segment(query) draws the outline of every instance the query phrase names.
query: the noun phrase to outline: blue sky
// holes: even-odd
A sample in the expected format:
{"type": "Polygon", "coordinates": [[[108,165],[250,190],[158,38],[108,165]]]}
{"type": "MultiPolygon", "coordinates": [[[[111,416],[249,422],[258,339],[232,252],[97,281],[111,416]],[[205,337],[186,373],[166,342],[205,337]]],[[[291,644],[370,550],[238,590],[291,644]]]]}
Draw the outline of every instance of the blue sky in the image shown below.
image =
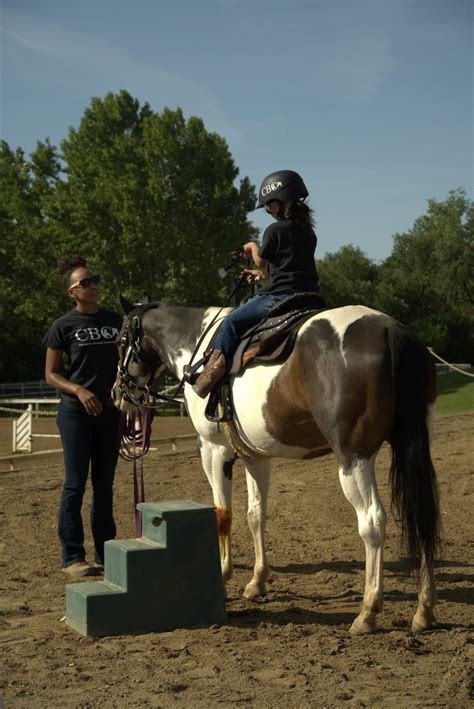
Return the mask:
{"type": "MultiPolygon", "coordinates": [[[[48,136],[56,146],[67,134],[69,126],[77,126],[92,97],[124,89],[159,113],[166,105],[203,118],[207,128],[224,136],[242,177],[247,175],[257,187],[265,175],[280,168],[300,171],[310,191],[310,203],[316,211],[319,257],[352,242],[377,261],[386,258],[392,249],[392,235],[410,229],[415,219],[426,211],[428,198],[445,199],[450,189],[464,187],[472,199],[473,167],[473,0],[0,0],[1,82],[0,134],[14,148],[20,145],[27,153],[48,136]]],[[[263,229],[270,217],[256,212],[253,221],[263,229]]]]}

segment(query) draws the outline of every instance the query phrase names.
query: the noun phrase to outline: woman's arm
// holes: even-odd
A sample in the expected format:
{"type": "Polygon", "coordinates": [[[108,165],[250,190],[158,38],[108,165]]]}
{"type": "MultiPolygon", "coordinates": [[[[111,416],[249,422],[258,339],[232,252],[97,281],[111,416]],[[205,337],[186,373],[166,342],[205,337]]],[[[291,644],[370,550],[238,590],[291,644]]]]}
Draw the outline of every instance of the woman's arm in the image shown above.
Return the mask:
{"type": "Polygon", "coordinates": [[[247,242],[243,247],[242,255],[246,258],[251,258],[258,267],[263,267],[267,265],[267,260],[261,258],[259,254],[259,250],[258,245],[254,242],[247,242]]]}
{"type": "Polygon", "coordinates": [[[101,413],[103,408],[101,402],[96,398],[95,394],[79,384],[71,383],[60,373],[62,357],[62,350],[48,347],[46,351],[45,372],[45,381],[51,386],[65,393],[76,395],[83,405],[89,415],[96,415],[101,413]]]}

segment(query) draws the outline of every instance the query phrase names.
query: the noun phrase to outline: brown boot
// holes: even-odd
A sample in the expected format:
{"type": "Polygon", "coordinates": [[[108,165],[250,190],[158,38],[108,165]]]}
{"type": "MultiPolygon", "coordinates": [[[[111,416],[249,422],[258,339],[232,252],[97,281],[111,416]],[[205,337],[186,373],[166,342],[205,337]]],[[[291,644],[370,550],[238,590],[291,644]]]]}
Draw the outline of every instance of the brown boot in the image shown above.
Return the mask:
{"type": "Polygon", "coordinates": [[[192,387],[196,394],[202,398],[205,398],[214,387],[217,382],[223,377],[228,368],[224,354],[215,348],[212,352],[210,357],[203,370],[192,387]]]}

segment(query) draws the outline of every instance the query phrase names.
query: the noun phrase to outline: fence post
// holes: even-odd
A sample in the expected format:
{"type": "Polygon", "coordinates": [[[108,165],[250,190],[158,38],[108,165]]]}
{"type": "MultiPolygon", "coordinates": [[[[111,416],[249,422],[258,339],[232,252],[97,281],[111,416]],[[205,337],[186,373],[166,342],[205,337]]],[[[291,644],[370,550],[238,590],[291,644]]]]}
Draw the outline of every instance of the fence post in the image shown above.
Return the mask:
{"type": "Polygon", "coordinates": [[[32,433],[32,406],[30,403],[28,407],[20,417],[13,421],[13,453],[20,451],[31,453],[32,433]]]}

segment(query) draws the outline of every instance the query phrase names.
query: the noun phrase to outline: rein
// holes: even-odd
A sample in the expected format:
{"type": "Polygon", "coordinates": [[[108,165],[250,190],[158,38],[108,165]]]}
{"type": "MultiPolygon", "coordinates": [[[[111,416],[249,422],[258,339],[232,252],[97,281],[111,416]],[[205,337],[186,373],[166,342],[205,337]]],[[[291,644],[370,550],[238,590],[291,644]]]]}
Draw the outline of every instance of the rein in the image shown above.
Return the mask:
{"type": "MultiPolygon", "coordinates": [[[[151,426],[155,410],[167,403],[183,403],[176,398],[184,385],[185,380],[184,375],[171,396],[155,391],[151,388],[150,383],[154,380],[157,369],[164,367],[162,362],[152,368],[148,377],[148,383],[144,386],[137,384],[129,373],[128,366],[131,360],[143,360],[144,356],[141,344],[142,318],[145,312],[157,306],[152,304],[144,304],[137,307],[136,313],[131,317],[120,343],[127,348],[123,363],[119,364],[118,371],[123,398],[137,407],[137,413],[121,412],[118,429],[119,455],[124,460],[133,461],[135,538],[141,537],[142,529],[141,515],[137,508],[138,503],[145,501],[145,490],[143,469],[144,457],[149,450],[151,435],[151,426]],[[141,460],[137,471],[137,459],[141,460]],[[162,403],[157,407],[156,400],[162,403]]],[[[240,276],[235,286],[223,305],[215,315],[200,337],[192,353],[189,364],[193,362],[206,336],[245,279],[245,276],[240,276]]],[[[195,367],[207,361],[205,356],[195,367]]]]}
{"type": "MultiPolygon", "coordinates": [[[[245,276],[240,276],[234,288],[229,295],[224,303],[215,315],[199,339],[193,351],[188,366],[192,365],[194,359],[199,350],[201,345],[207,334],[219,317],[223,309],[228,305],[242,283],[245,279],[245,276]]],[[[185,380],[185,377],[183,376],[175,393],[175,397],[185,380]]],[[[207,359],[206,355],[198,364],[204,363],[207,359]]]]}
{"type": "MultiPolygon", "coordinates": [[[[144,313],[148,310],[158,306],[151,304],[138,306],[136,314],[132,317],[122,338],[122,342],[129,345],[129,349],[123,363],[118,368],[124,398],[141,410],[154,410],[167,403],[183,403],[177,399],[185,381],[184,375],[180,380],[173,394],[169,396],[153,390],[149,384],[142,386],[134,382],[128,370],[128,365],[131,358],[140,359],[141,355],[140,331],[142,327],[141,320],[144,313]],[[151,398],[163,402],[159,405],[146,403],[151,398]],[[140,392],[140,397],[135,396],[132,391],[140,392]]],[[[231,300],[246,277],[240,276],[236,285],[224,303],[215,315],[200,337],[192,353],[189,364],[191,365],[209,331],[218,319],[222,311],[231,300]]],[[[149,374],[148,382],[152,382],[155,376],[157,366],[149,374]]],[[[197,367],[208,359],[204,357],[197,363],[197,367]]]]}
{"type": "Polygon", "coordinates": [[[138,415],[125,412],[121,412],[118,429],[119,450],[119,454],[122,459],[133,462],[134,504],[135,526],[135,535],[138,539],[141,535],[142,529],[141,515],[137,508],[137,503],[145,501],[145,494],[143,468],[144,456],[149,450],[151,435],[151,426],[154,415],[154,412],[148,408],[138,409],[138,415]],[[138,476],[137,467],[137,461],[140,457],[140,470],[138,476]]]}

